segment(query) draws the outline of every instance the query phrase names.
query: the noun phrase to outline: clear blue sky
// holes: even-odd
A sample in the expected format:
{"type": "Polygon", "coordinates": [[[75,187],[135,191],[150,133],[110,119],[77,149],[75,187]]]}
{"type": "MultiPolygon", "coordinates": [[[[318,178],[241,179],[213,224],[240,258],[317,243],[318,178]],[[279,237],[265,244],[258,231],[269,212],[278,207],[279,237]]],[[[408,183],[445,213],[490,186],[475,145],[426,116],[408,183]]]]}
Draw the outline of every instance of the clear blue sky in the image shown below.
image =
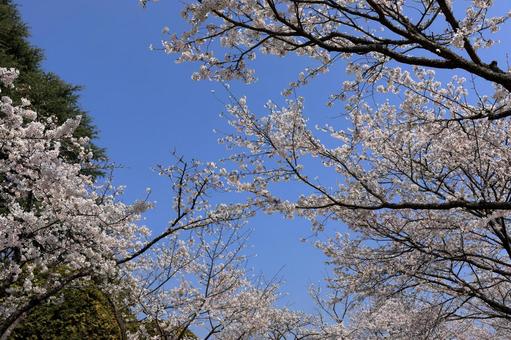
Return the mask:
{"type": "MultiPolygon", "coordinates": [[[[223,130],[227,123],[217,115],[224,109],[221,100],[228,96],[219,84],[208,82],[194,82],[190,78],[195,66],[188,64],[174,64],[174,57],[160,52],[151,52],[148,47],[151,42],[157,46],[162,38],[161,29],[167,25],[174,31],[181,31],[185,29],[179,14],[180,5],[178,1],[164,0],[143,10],[136,0],[43,0],[17,0],[22,17],[31,29],[33,44],[44,49],[46,57],[43,69],[56,73],[66,81],[84,86],[81,96],[81,106],[90,113],[100,131],[99,144],[106,147],[110,160],[125,167],[115,172],[115,182],[127,186],[125,200],[130,201],[144,197],[146,187],[153,187],[152,199],[158,202],[156,208],[147,215],[147,224],[158,230],[167,224],[170,200],[167,182],[151,170],[157,164],[167,164],[171,161],[170,151],[174,149],[189,158],[213,161],[226,154],[223,146],[217,144],[213,129],[223,130]]],[[[310,310],[312,306],[307,294],[307,285],[320,281],[325,272],[322,255],[309,244],[300,243],[300,238],[311,234],[309,225],[303,221],[288,221],[276,216],[260,216],[249,223],[255,230],[252,236],[250,252],[258,255],[249,262],[257,272],[261,271],[270,278],[283,267],[281,274],[286,281],[283,289],[290,294],[284,300],[296,309],[310,310]]],[[[303,61],[292,59],[258,58],[258,81],[250,86],[235,83],[233,89],[236,94],[247,94],[252,107],[260,108],[269,98],[281,102],[280,93],[287,83],[295,79],[303,61]]],[[[325,89],[341,85],[343,73],[337,73],[339,77],[331,76],[321,79],[302,92],[307,96],[306,108],[317,116],[325,117],[335,126],[335,111],[326,111],[324,104],[330,91],[325,89]]]]}

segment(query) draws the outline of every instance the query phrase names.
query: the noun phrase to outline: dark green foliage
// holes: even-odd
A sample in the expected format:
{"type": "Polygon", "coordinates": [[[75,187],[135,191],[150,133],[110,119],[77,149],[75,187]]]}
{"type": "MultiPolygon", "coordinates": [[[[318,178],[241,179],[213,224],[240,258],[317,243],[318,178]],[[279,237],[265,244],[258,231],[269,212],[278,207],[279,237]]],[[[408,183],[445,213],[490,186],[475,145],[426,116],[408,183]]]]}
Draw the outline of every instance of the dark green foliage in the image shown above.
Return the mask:
{"type": "Polygon", "coordinates": [[[8,338],[10,340],[47,340],[54,339],[61,340],[98,339],[113,340],[122,339],[122,327],[128,332],[135,332],[139,327],[143,326],[151,337],[157,336],[163,339],[199,339],[188,329],[183,332],[180,328],[169,333],[162,334],[156,322],[152,321],[143,321],[137,320],[134,314],[125,306],[118,302],[119,298],[113,301],[111,297],[100,290],[96,284],[91,281],[85,286],[70,287],[63,290],[60,298],[56,301],[46,303],[37,307],[24,319],[19,323],[8,338]],[[118,322],[118,317],[122,318],[122,325],[118,322]]]}
{"type": "MultiPolygon", "coordinates": [[[[80,87],[67,83],[54,74],[45,72],[41,68],[41,62],[43,58],[43,54],[41,50],[30,45],[28,41],[29,33],[26,25],[22,22],[18,12],[11,0],[0,0],[0,66],[17,68],[21,73],[16,83],[16,91],[4,91],[5,94],[16,100],[24,97],[30,100],[33,108],[38,114],[38,119],[43,120],[51,117],[58,124],[63,124],[67,119],[82,115],[81,124],[75,133],[75,137],[87,137],[93,140],[97,137],[97,129],[93,126],[90,116],[80,108],[78,103],[80,87]]],[[[90,149],[93,153],[95,160],[105,160],[105,154],[104,150],[91,142],[90,149]]],[[[77,155],[74,150],[69,150],[65,155],[66,159],[72,162],[76,161],[77,155]]],[[[90,170],[89,174],[98,175],[102,172],[90,170]]]]}
{"type": "Polygon", "coordinates": [[[83,339],[121,339],[120,328],[116,320],[115,314],[105,294],[98,289],[96,285],[91,285],[87,287],[82,287],[68,288],[63,291],[61,301],[52,302],[41,305],[35,308],[14,330],[9,339],[83,339]]]}
{"type": "Polygon", "coordinates": [[[43,58],[42,50],[33,47],[28,43],[27,39],[29,35],[26,25],[21,20],[16,8],[10,0],[0,0],[0,64],[6,67],[13,67],[18,68],[22,73],[38,71],[40,63],[43,58]]]}

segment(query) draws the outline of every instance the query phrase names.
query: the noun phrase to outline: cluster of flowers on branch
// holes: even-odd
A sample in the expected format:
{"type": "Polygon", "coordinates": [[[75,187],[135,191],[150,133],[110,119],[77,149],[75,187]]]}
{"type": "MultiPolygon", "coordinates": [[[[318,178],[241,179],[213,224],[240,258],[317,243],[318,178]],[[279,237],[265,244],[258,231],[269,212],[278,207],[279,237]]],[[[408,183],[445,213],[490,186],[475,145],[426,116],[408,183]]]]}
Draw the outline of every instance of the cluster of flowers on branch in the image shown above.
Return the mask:
{"type": "Polygon", "coordinates": [[[266,104],[267,116],[251,112],[244,97],[234,99],[227,109],[235,132],[220,139],[236,152],[229,158],[238,167],[228,175],[229,184],[236,190],[252,193],[250,202],[267,212],[279,212],[289,217],[297,215],[310,219],[315,231],[321,231],[327,223],[341,223],[349,227],[349,233],[339,235],[317,245],[328,257],[334,273],[327,281],[333,292],[331,297],[317,296],[317,301],[331,320],[343,327],[342,336],[349,338],[461,338],[509,338],[511,329],[511,241],[509,228],[511,215],[511,153],[509,135],[511,127],[511,73],[503,67],[504,60],[483,60],[488,56],[480,50],[492,47],[492,55],[499,56],[498,31],[507,25],[510,15],[498,2],[476,0],[459,3],[443,0],[398,1],[376,0],[302,1],[288,0],[207,0],[186,2],[182,14],[190,28],[181,35],[170,33],[163,45],[165,52],[177,54],[177,61],[199,62],[200,68],[193,78],[226,81],[233,79],[254,80],[254,71],[246,65],[254,64],[257,53],[284,56],[294,53],[313,60],[314,67],[305,69],[284,93],[290,94],[318,74],[327,72],[333,63],[345,63],[347,76],[338,92],[330,94],[332,102],[342,101],[348,123],[340,127],[327,124],[314,130],[309,125],[302,98],[286,101],[286,105],[266,104]],[[296,197],[277,189],[289,182],[302,185],[302,194],[296,197]]]}
{"type": "MultiPolygon", "coordinates": [[[[161,169],[161,174],[169,177],[174,196],[174,217],[162,232],[153,236],[148,228],[139,224],[141,214],[153,204],[145,200],[130,205],[120,202],[121,190],[113,188],[109,183],[99,184],[81,171],[90,165],[90,155],[86,148],[88,140],[73,138],[73,132],[79,124],[79,119],[72,119],[59,126],[49,121],[40,121],[26,98],[18,105],[5,95],[0,102],[0,331],[2,338],[8,337],[15,327],[38,306],[48,303],[58,303],[62,291],[70,286],[89,285],[91,281],[107,294],[112,305],[123,338],[189,338],[195,332],[225,339],[264,336],[272,332],[300,334],[311,327],[306,318],[288,310],[275,308],[275,303],[279,295],[276,284],[263,284],[262,280],[252,279],[244,268],[245,259],[241,252],[245,238],[241,229],[244,220],[253,214],[250,204],[210,204],[210,196],[213,192],[225,190],[222,177],[213,164],[188,163],[179,158],[174,166],[161,169]],[[69,163],[60,155],[67,147],[79,152],[79,163],[69,163]],[[138,320],[136,330],[132,327],[134,315],[138,320]]],[[[0,75],[3,86],[14,86],[17,71],[0,68],[0,75]]]]}
{"type": "MultiPolygon", "coordinates": [[[[444,99],[448,107],[459,115],[451,120],[451,111],[429,107],[429,95],[419,96],[405,88],[395,90],[396,94],[403,90],[405,98],[398,106],[386,101],[374,108],[361,101],[351,113],[352,129],[340,130],[327,126],[316,131],[308,128],[302,102],[289,101],[285,109],[269,103],[270,115],[260,117],[250,112],[244,98],[227,108],[233,118],[230,123],[239,132],[221,139],[237,150],[243,150],[230,158],[242,169],[230,183],[239,190],[253,193],[252,200],[269,212],[280,212],[286,216],[298,215],[310,219],[317,232],[329,221],[339,221],[349,226],[352,232],[317,245],[330,259],[335,274],[328,282],[345,299],[358,302],[351,305],[354,315],[362,315],[359,309],[371,301],[373,317],[378,316],[390,296],[395,302],[409,307],[395,310],[396,316],[391,316],[386,308],[380,317],[402,319],[404,339],[413,335],[404,331],[407,320],[401,312],[406,309],[408,318],[433,313],[439,322],[432,325],[436,335],[444,334],[440,325],[466,324],[468,319],[486,320],[476,333],[488,331],[487,338],[497,334],[504,338],[508,336],[509,301],[511,256],[508,229],[511,208],[509,175],[511,156],[508,133],[511,127],[507,119],[457,119],[472,114],[474,108],[466,107],[460,98],[452,94],[444,99]],[[271,189],[275,184],[289,181],[303,183],[303,194],[294,199],[271,189]],[[314,158],[323,168],[321,179],[314,175],[314,158]],[[334,140],[327,143],[320,140],[321,134],[325,134],[334,140]]],[[[444,85],[438,81],[434,91],[448,93],[459,79],[444,85]]],[[[410,320],[409,325],[423,322],[410,320]]]]}

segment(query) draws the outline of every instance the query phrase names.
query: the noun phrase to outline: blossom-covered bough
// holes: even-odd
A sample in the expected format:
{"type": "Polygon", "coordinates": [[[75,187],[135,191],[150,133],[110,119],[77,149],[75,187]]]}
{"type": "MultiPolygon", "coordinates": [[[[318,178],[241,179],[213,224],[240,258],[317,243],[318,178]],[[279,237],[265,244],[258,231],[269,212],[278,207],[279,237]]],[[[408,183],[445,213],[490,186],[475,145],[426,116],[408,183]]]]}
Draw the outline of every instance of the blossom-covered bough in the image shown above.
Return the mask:
{"type": "MultiPolygon", "coordinates": [[[[1,211],[0,218],[1,234],[0,255],[1,263],[0,293],[1,335],[5,334],[24,314],[56,293],[69,283],[94,274],[109,274],[114,263],[110,251],[119,242],[113,242],[133,233],[135,227],[131,223],[131,216],[138,214],[135,208],[113,203],[112,197],[101,196],[86,189],[92,184],[87,177],[79,175],[80,165],[67,163],[59,157],[62,141],[69,138],[80,120],[69,120],[61,126],[47,127],[41,122],[36,121],[37,114],[29,108],[30,102],[24,98],[19,106],[15,105],[9,97],[4,96],[1,100],[0,143],[0,178],[1,184],[0,199],[1,211]]],[[[18,72],[12,69],[1,68],[0,75],[3,85],[12,86],[18,72]]],[[[84,145],[85,140],[70,140],[75,148],[81,150],[81,157],[86,158],[84,145]]]]}
{"type": "Polygon", "coordinates": [[[486,0],[465,1],[431,0],[392,1],[382,0],[186,0],[182,14],[190,29],[179,35],[171,32],[163,44],[163,49],[178,56],[178,62],[200,62],[200,67],[193,79],[239,80],[255,81],[255,72],[250,66],[258,53],[285,56],[292,54],[312,58],[315,64],[301,73],[285,94],[306,84],[320,73],[326,73],[334,63],[345,63],[347,75],[339,91],[331,94],[331,102],[343,102],[350,124],[342,129],[328,124],[315,130],[309,127],[303,109],[303,99],[289,100],[282,108],[269,101],[267,115],[252,114],[244,97],[237,99],[227,109],[236,132],[221,139],[240,152],[230,157],[240,167],[229,175],[230,184],[241,191],[253,193],[252,202],[270,212],[280,211],[287,216],[300,215],[310,219],[319,232],[327,221],[339,221],[351,228],[348,232],[318,245],[330,259],[334,272],[328,282],[333,291],[331,298],[315,297],[330,319],[336,321],[337,336],[356,338],[509,338],[511,334],[511,241],[509,228],[511,215],[511,164],[510,131],[511,75],[503,59],[507,45],[499,42],[499,30],[507,26],[511,11],[503,3],[486,0]],[[279,195],[274,184],[282,182],[302,183],[304,194],[294,199],[279,195]],[[315,178],[316,160],[322,169],[320,178],[315,178]]]}
{"type": "MultiPolygon", "coordinates": [[[[407,1],[363,0],[359,1],[343,0],[338,1],[326,0],[313,1],[303,0],[206,0],[187,2],[182,16],[191,24],[191,29],[181,36],[172,35],[164,44],[166,51],[181,54],[180,61],[201,61],[205,63],[197,77],[236,78],[252,79],[252,71],[246,68],[247,61],[254,59],[256,51],[282,56],[291,52],[315,58],[327,64],[337,56],[365,55],[376,70],[390,59],[404,64],[445,69],[461,69],[498,84],[509,90],[511,86],[510,76],[501,70],[495,62],[484,62],[477,53],[478,49],[491,47],[495,42],[487,33],[497,31],[508,18],[508,14],[501,8],[492,11],[492,0],[472,1],[453,9],[449,0],[417,0],[407,1]],[[220,40],[223,46],[229,48],[229,52],[221,58],[215,56],[208,42],[215,39],[220,40]],[[462,19],[456,19],[456,14],[462,14],[462,19]]],[[[141,0],[143,6],[149,1],[141,0]]]]}
{"type": "MultiPolygon", "coordinates": [[[[297,313],[274,307],[278,297],[277,284],[254,279],[244,269],[245,259],[240,252],[246,238],[241,228],[243,221],[254,213],[250,204],[212,204],[211,194],[225,190],[225,175],[213,164],[188,163],[178,158],[175,165],[161,169],[161,174],[170,177],[174,197],[173,218],[161,233],[151,236],[148,228],[140,224],[139,217],[151,204],[146,200],[129,205],[120,201],[121,190],[113,188],[109,183],[95,183],[80,170],[89,165],[88,140],[71,137],[80,119],[69,120],[59,127],[50,121],[39,121],[27,98],[16,104],[6,95],[0,101],[0,339],[7,339],[15,327],[39,305],[58,302],[65,287],[94,284],[105,293],[116,317],[122,338],[186,339],[196,334],[225,339],[245,338],[272,334],[302,334],[311,329],[311,321],[297,313]],[[70,147],[80,154],[80,162],[73,164],[66,161],[60,154],[70,147]]],[[[18,71],[0,67],[1,86],[14,86],[18,71]]]]}

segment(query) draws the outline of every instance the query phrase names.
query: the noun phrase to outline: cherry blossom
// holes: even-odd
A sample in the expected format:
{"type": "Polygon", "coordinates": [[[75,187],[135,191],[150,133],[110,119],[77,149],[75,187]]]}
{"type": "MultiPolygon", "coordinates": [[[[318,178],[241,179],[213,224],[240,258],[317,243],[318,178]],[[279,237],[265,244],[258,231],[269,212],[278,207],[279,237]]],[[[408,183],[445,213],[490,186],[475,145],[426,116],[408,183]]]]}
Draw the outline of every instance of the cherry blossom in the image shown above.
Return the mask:
{"type": "Polygon", "coordinates": [[[226,109],[234,132],[221,137],[220,141],[228,145],[233,168],[226,170],[229,185],[235,190],[251,194],[249,201],[267,213],[279,212],[288,217],[301,216],[310,220],[314,231],[319,233],[327,226],[346,225],[350,230],[317,244],[328,258],[333,273],[326,281],[334,297],[315,296],[325,315],[316,326],[339,338],[472,338],[509,338],[511,253],[509,230],[511,153],[509,148],[511,75],[505,66],[498,31],[508,27],[509,13],[492,1],[469,1],[462,3],[440,0],[402,1],[371,0],[309,1],[275,0],[227,0],[191,1],[184,2],[182,14],[189,27],[183,34],[171,33],[163,43],[163,51],[176,56],[178,62],[198,62],[200,66],[193,79],[212,79],[224,82],[236,79],[253,82],[256,78],[257,53],[284,57],[293,54],[310,59],[311,66],[302,71],[283,93],[287,96],[305,86],[320,73],[327,73],[334,63],[345,65],[346,74],[339,91],[330,94],[331,104],[341,104],[349,124],[333,122],[311,128],[303,98],[268,102],[262,115],[249,107],[247,98],[231,96],[232,102],[226,109]],[[301,185],[301,194],[295,197],[276,188],[301,185]],[[342,311],[331,312],[339,305],[342,311]]]}
{"type": "MultiPolygon", "coordinates": [[[[5,339],[21,320],[39,305],[59,299],[59,293],[70,285],[89,284],[91,280],[107,293],[114,310],[123,338],[186,338],[192,332],[205,332],[224,339],[265,335],[277,331],[282,334],[311,328],[298,314],[275,306],[279,296],[278,285],[251,276],[244,268],[246,261],[241,251],[246,238],[242,227],[246,218],[254,214],[250,203],[230,203],[214,204],[209,197],[212,193],[225,191],[226,181],[215,163],[186,162],[178,157],[174,165],[160,168],[161,175],[169,177],[174,197],[174,217],[162,232],[152,235],[149,228],[141,224],[140,215],[153,205],[147,199],[130,204],[121,202],[122,187],[113,188],[111,184],[95,182],[80,170],[90,165],[90,155],[87,149],[87,139],[74,139],[73,134],[79,123],[79,118],[70,120],[59,126],[49,121],[39,121],[27,98],[18,105],[5,95],[0,102],[0,182],[0,335],[5,339]],[[79,163],[69,163],[60,155],[66,148],[80,151],[79,163]],[[140,318],[140,329],[130,333],[126,324],[132,315],[140,318]],[[130,307],[130,315],[125,315],[126,306],[130,307]]],[[[5,86],[15,86],[16,71],[0,68],[0,79],[5,86]]]]}

